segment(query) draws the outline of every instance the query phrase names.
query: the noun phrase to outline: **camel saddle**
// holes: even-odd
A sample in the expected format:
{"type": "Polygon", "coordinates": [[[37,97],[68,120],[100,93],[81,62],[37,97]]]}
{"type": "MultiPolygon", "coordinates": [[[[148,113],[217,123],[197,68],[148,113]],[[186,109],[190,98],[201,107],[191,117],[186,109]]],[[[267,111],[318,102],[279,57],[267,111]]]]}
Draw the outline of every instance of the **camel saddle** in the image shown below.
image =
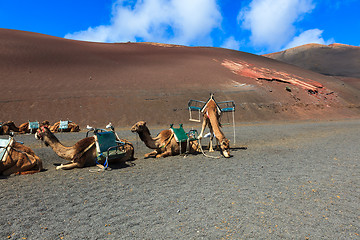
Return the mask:
{"type": "Polygon", "coordinates": [[[1,161],[5,161],[7,157],[14,140],[13,139],[12,137],[9,137],[9,139],[0,139],[0,159],[1,161]]]}
{"type": "Polygon", "coordinates": [[[192,130],[188,132],[187,134],[183,128],[183,124],[179,124],[179,128],[175,128],[174,129],[173,124],[170,125],[170,129],[174,134],[174,136],[177,142],[181,142],[192,141],[197,140],[196,134],[196,130],[192,130]]]}
{"type": "Polygon", "coordinates": [[[96,132],[95,135],[97,151],[97,160],[105,160],[112,159],[121,158],[122,156],[126,154],[125,151],[120,150],[119,147],[120,147],[125,144],[121,142],[117,139],[117,138],[114,132],[110,131],[107,131],[103,132],[96,132]]]}
{"type": "Polygon", "coordinates": [[[39,122],[30,122],[29,120],[29,123],[28,128],[31,130],[40,128],[39,127],[39,122]]]}
{"type": "Polygon", "coordinates": [[[68,129],[68,126],[70,121],[64,121],[60,120],[59,128],[60,130],[64,130],[68,129]]]}

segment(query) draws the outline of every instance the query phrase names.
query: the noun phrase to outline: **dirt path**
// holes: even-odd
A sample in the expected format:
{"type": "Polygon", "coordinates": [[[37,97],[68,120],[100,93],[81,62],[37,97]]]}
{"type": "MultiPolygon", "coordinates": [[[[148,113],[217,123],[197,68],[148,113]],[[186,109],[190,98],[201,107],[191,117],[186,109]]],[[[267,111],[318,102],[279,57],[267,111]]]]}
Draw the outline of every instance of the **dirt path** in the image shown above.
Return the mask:
{"type": "MultiPolygon", "coordinates": [[[[54,154],[51,149],[43,146],[31,136],[17,136],[16,139],[30,145],[42,159],[48,171],[32,175],[18,176],[0,179],[1,196],[0,201],[1,219],[0,239],[203,239],[356,239],[360,239],[360,160],[359,142],[360,130],[360,120],[334,122],[271,124],[242,124],[237,127],[237,149],[232,150],[233,158],[210,159],[200,155],[170,157],[163,159],[144,159],[143,154],[150,151],[142,142],[136,143],[136,136],[128,131],[119,132],[120,136],[128,139],[134,143],[137,159],[132,166],[113,166],[113,170],[102,173],[91,173],[88,168],[65,171],[56,171],[54,165],[63,161],[54,154]]],[[[66,133],[57,135],[65,144],[70,144],[83,137],[85,133],[66,133]]],[[[225,134],[231,138],[231,129],[225,129],[225,134]]],[[[156,129],[152,134],[157,135],[156,129]]]]}

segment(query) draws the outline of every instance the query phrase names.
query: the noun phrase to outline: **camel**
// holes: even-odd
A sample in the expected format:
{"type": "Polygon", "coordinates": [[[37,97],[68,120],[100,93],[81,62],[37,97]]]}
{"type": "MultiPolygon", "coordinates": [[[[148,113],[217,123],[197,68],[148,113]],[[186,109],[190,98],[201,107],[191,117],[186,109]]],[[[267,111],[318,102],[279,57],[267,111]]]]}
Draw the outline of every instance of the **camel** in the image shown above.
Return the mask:
{"type": "MultiPolygon", "coordinates": [[[[62,164],[56,167],[57,170],[61,169],[66,170],[77,168],[81,168],[85,166],[92,166],[96,165],[97,149],[96,151],[95,137],[87,137],[79,141],[72,146],[68,147],[63,145],[53,133],[52,133],[48,127],[42,125],[35,134],[35,138],[44,142],[46,146],[50,146],[59,157],[64,159],[70,161],[70,162],[64,165],[62,164]]],[[[125,156],[120,159],[109,160],[110,163],[119,161],[123,162],[135,159],[134,158],[134,149],[131,143],[124,139],[119,139],[126,144],[120,148],[122,150],[126,152],[125,156]]]]}
{"type": "Polygon", "coordinates": [[[22,144],[11,139],[12,144],[10,144],[6,149],[0,147],[0,150],[6,150],[4,157],[2,161],[0,159],[0,174],[5,175],[3,176],[8,176],[12,174],[21,174],[19,175],[31,174],[39,172],[43,170],[42,162],[40,158],[36,156],[32,149],[22,144]]]}
{"type": "Polygon", "coordinates": [[[3,123],[2,123],[0,127],[0,135],[9,135],[10,133],[10,131],[17,132],[19,132],[19,128],[17,127],[16,126],[13,121],[8,121],[3,123]]]}
{"type": "MultiPolygon", "coordinates": [[[[32,133],[36,132],[37,129],[29,129],[29,122],[28,122],[21,124],[19,127],[19,133],[23,134],[28,133],[32,133]]],[[[43,122],[38,125],[40,126],[50,126],[50,124],[48,120],[47,120],[43,121],[43,122]]]]}
{"type": "MultiPolygon", "coordinates": [[[[180,154],[180,147],[185,152],[187,148],[187,142],[182,142],[181,145],[177,142],[171,130],[163,130],[153,139],[148,128],[145,121],[140,121],[132,126],[131,131],[139,134],[140,139],[144,142],[147,147],[151,149],[156,149],[149,153],[145,154],[145,158],[152,157],[160,158],[163,157],[178,155],[180,154]]],[[[198,152],[198,146],[197,142],[189,142],[190,148],[190,153],[198,152]]]]}
{"type": "MultiPolygon", "coordinates": [[[[76,124],[70,121],[69,120],[68,127],[69,128],[65,129],[61,130],[61,131],[66,132],[79,132],[80,130],[80,129],[79,125],[76,124]]],[[[53,126],[49,127],[50,131],[53,132],[59,132],[60,130],[59,128],[60,124],[60,120],[59,122],[56,122],[53,126]]]]}
{"type": "Polygon", "coordinates": [[[225,136],[221,130],[220,117],[220,113],[216,103],[212,97],[211,97],[204,108],[204,110],[202,128],[198,138],[200,139],[204,137],[204,131],[207,125],[209,126],[210,132],[210,141],[209,152],[213,152],[212,140],[213,140],[214,133],[217,140],[220,144],[220,149],[224,157],[228,158],[229,156],[230,158],[230,142],[225,136]]]}

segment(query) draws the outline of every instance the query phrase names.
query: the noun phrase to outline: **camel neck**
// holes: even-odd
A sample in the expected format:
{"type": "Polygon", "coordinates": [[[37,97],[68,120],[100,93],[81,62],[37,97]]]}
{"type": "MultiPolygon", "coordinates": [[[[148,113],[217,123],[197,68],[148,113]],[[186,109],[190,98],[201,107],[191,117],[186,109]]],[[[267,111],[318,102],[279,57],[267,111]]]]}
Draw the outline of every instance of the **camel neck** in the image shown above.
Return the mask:
{"type": "Polygon", "coordinates": [[[152,149],[156,149],[159,147],[156,144],[155,140],[151,137],[150,132],[148,129],[143,130],[145,131],[139,132],[138,133],[140,138],[145,144],[148,148],[152,149]]]}
{"type": "Polygon", "coordinates": [[[11,130],[15,132],[19,132],[19,127],[18,127],[12,122],[8,122],[10,123],[5,123],[3,126],[3,127],[6,126],[10,129],[8,130],[11,130]]]}
{"type": "Polygon", "coordinates": [[[46,142],[54,151],[58,156],[62,158],[67,160],[71,160],[73,158],[74,154],[74,150],[73,148],[64,146],[53,133],[49,132],[44,137],[44,142],[46,142]]]}
{"type": "Polygon", "coordinates": [[[213,108],[209,108],[211,109],[207,109],[207,114],[209,118],[210,122],[216,137],[219,141],[222,141],[225,137],[222,131],[221,131],[216,110],[213,108]]]}

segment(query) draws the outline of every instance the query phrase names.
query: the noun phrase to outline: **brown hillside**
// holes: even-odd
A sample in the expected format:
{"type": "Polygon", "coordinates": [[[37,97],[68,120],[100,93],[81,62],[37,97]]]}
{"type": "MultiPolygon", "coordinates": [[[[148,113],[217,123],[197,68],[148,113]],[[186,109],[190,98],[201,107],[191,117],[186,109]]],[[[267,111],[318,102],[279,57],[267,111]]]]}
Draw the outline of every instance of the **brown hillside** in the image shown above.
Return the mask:
{"type": "Polygon", "coordinates": [[[0,91],[0,121],[13,120],[17,125],[28,120],[48,120],[52,123],[61,119],[70,119],[84,127],[87,124],[100,127],[110,121],[117,127],[127,127],[139,120],[145,120],[152,125],[175,123],[188,123],[187,103],[189,99],[207,100],[210,92],[215,92],[215,98],[219,101],[234,100],[237,105],[236,121],[257,121],[297,119],[327,119],[359,116],[359,90],[337,79],[312,72],[267,58],[246,53],[218,48],[189,47],[148,43],[127,43],[115,44],[75,41],[34,33],[11,30],[0,29],[0,77],[2,85],[0,91]]]}
{"type": "Polygon", "coordinates": [[[314,71],[322,74],[336,76],[353,77],[360,78],[360,47],[341,44],[332,44],[328,45],[314,44],[308,44],[274,53],[264,55],[264,56],[301,67],[302,68],[314,71]]]}

